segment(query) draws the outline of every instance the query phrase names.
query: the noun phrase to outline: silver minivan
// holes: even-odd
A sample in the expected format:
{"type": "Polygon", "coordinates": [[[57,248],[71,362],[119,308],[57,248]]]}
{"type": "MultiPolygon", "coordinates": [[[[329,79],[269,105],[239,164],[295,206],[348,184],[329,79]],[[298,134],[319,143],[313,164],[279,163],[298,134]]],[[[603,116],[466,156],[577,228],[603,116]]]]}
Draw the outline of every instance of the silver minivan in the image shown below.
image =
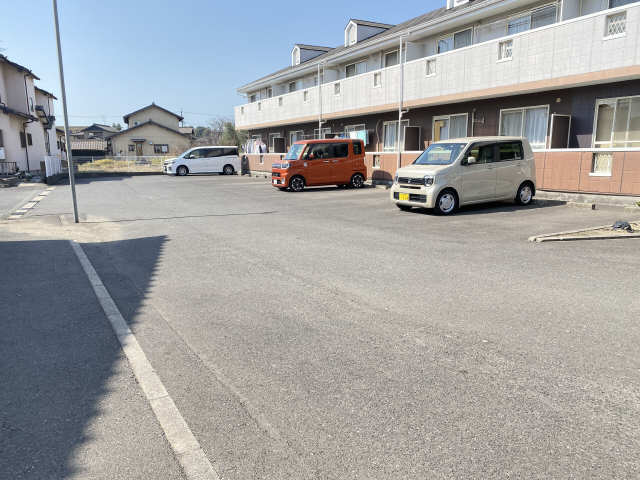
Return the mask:
{"type": "Polygon", "coordinates": [[[163,167],[164,173],[182,176],[194,173],[219,173],[227,175],[231,175],[241,170],[241,163],[237,146],[200,146],[188,150],[179,156],[175,158],[165,161],[163,167]]]}
{"type": "Polygon", "coordinates": [[[432,208],[441,214],[447,215],[453,213],[459,206],[501,200],[513,200],[522,205],[528,205],[532,200],[536,190],[535,164],[533,152],[527,139],[516,137],[475,137],[446,140],[433,143],[410,165],[397,169],[390,195],[391,200],[402,210],[409,210],[413,207],[432,208]]]}

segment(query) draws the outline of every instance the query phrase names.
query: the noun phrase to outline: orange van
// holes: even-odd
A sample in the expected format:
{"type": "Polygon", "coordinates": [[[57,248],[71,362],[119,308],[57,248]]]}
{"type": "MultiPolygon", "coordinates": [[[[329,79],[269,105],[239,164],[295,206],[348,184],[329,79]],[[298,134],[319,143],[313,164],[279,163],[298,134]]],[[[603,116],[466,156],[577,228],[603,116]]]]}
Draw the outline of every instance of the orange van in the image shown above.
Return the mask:
{"type": "Polygon", "coordinates": [[[366,170],[365,164],[364,141],[355,139],[327,139],[323,140],[307,140],[294,143],[281,163],[272,165],[272,185],[282,190],[289,189],[295,192],[302,191],[305,186],[333,185],[360,188],[364,185],[366,170]]]}

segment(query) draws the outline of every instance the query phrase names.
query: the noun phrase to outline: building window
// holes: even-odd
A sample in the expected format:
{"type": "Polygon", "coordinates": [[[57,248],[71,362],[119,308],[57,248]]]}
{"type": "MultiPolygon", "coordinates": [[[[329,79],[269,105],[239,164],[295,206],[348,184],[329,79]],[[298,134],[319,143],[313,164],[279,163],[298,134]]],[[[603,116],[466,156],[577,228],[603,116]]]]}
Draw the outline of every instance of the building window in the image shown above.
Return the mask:
{"type": "Polygon", "coordinates": [[[296,131],[293,131],[289,132],[290,140],[290,145],[293,145],[296,141],[303,140],[304,136],[304,131],[300,130],[296,131]]]}
{"type": "Polygon", "coordinates": [[[472,44],[472,29],[468,29],[449,35],[438,40],[438,53],[443,53],[455,49],[462,48],[468,46],[472,44]]]}
{"type": "Polygon", "coordinates": [[[334,84],[334,94],[336,95],[340,95],[340,84],[341,83],[337,82],[335,83],[334,84]]]}
{"type": "Polygon", "coordinates": [[[500,42],[499,41],[498,58],[499,61],[510,60],[512,59],[513,51],[513,40],[508,40],[500,42]]]}
{"type": "Polygon", "coordinates": [[[294,81],[292,82],[290,82],[288,88],[289,93],[296,91],[296,82],[294,81]]]}
{"type": "Polygon", "coordinates": [[[357,41],[357,28],[355,24],[351,23],[348,27],[347,29],[346,42],[346,46],[354,45],[357,41]]]}
{"type": "Polygon", "coordinates": [[[403,120],[401,124],[400,133],[400,142],[398,142],[398,121],[385,122],[383,128],[383,151],[396,151],[398,148],[398,146],[402,147],[404,143],[405,131],[405,127],[409,126],[409,120],[403,120]]]}
{"type": "Polygon", "coordinates": [[[277,138],[282,138],[282,134],[280,133],[269,133],[269,149],[272,153],[275,150],[274,145],[274,139],[277,138]]]}
{"type": "Polygon", "coordinates": [[[426,75],[429,76],[434,76],[436,73],[436,59],[431,59],[426,61],[426,75]]]}
{"type": "Polygon", "coordinates": [[[280,108],[283,104],[283,99],[284,98],[280,97],[278,99],[278,105],[280,108]]]}
{"type": "Polygon", "coordinates": [[[433,141],[447,140],[449,139],[467,137],[468,114],[464,113],[462,114],[439,116],[433,118],[432,133],[433,131],[432,137],[433,141]]]}
{"type": "Polygon", "coordinates": [[[344,131],[344,136],[348,138],[363,140],[364,144],[367,145],[368,143],[368,137],[365,124],[356,124],[350,125],[345,126],[344,131]]]}
{"type": "Polygon", "coordinates": [[[606,17],[606,22],[605,37],[611,37],[624,35],[626,32],[626,12],[618,12],[620,13],[613,14],[606,17]]]}
{"type": "Polygon", "coordinates": [[[261,111],[261,102],[258,102],[257,109],[259,111],[261,111]]]}
{"type": "Polygon", "coordinates": [[[324,139],[328,138],[327,136],[331,134],[331,128],[322,128],[322,132],[320,132],[320,129],[314,129],[314,139],[324,139]]]}
{"type": "Polygon", "coordinates": [[[35,111],[34,110],[34,102],[33,98],[30,97],[29,100],[29,107],[31,112],[35,111]]]}
{"type": "Polygon", "coordinates": [[[243,105],[241,108],[241,115],[244,115],[245,112],[244,107],[243,105]]]}
{"type": "Polygon", "coordinates": [[[4,147],[3,138],[3,133],[1,129],[0,132],[0,148],[3,148],[4,147]]]}
{"type": "Polygon", "coordinates": [[[292,52],[292,65],[295,66],[300,64],[300,49],[297,47],[295,47],[292,52]]]}
{"type": "Polygon", "coordinates": [[[363,61],[348,65],[345,68],[345,74],[347,78],[349,77],[366,73],[366,62],[363,61]]]}
{"type": "Polygon", "coordinates": [[[590,175],[595,176],[611,176],[613,160],[613,153],[594,152],[593,154],[592,165],[590,175]]]}
{"type": "Polygon", "coordinates": [[[33,144],[32,139],[32,135],[31,133],[27,133],[26,138],[27,136],[27,144],[28,146],[32,146],[33,144]]]}
{"type": "Polygon", "coordinates": [[[252,94],[251,96],[250,94],[250,103],[252,103],[256,102],[257,98],[257,95],[256,94],[252,94]]]}
{"type": "Polygon", "coordinates": [[[128,151],[130,152],[134,152],[135,150],[135,145],[133,144],[129,144],[128,147],[128,151]]]}
{"type": "Polygon", "coordinates": [[[303,94],[303,100],[304,102],[308,102],[309,100],[309,92],[305,90],[303,94]]]}
{"type": "Polygon", "coordinates": [[[380,168],[380,155],[373,155],[373,160],[372,167],[375,168],[380,168]]]}
{"type": "Polygon", "coordinates": [[[385,68],[390,67],[396,65],[398,65],[399,62],[398,57],[398,50],[393,50],[395,51],[387,52],[384,56],[384,66],[385,68]]]}
{"type": "Polygon", "coordinates": [[[19,132],[20,142],[21,149],[22,148],[26,148],[26,136],[24,132],[19,132]]]}
{"type": "Polygon", "coordinates": [[[267,98],[272,98],[273,94],[273,90],[272,87],[268,87],[270,88],[267,88],[267,98]]]}
{"type": "Polygon", "coordinates": [[[596,104],[594,123],[594,137],[593,146],[599,148],[611,148],[640,147],[640,96],[618,98],[598,100],[596,104]]]}
{"type": "Polygon", "coordinates": [[[164,144],[154,144],[154,153],[157,154],[164,154],[168,153],[169,150],[168,145],[164,144]]]}
{"type": "Polygon", "coordinates": [[[380,72],[375,72],[373,76],[373,86],[376,87],[381,87],[382,83],[382,73],[380,72]]]}
{"type": "Polygon", "coordinates": [[[537,106],[535,107],[529,107],[513,109],[505,109],[500,111],[500,135],[509,136],[523,137],[527,138],[533,148],[545,148],[547,131],[549,106],[537,106]]]}

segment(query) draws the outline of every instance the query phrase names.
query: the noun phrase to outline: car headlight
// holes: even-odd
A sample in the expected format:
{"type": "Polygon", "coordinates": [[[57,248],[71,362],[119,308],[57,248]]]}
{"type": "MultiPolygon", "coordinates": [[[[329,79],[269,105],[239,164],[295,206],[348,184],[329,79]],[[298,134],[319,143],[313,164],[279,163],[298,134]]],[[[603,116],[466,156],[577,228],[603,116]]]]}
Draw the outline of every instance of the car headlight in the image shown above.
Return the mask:
{"type": "Polygon", "coordinates": [[[435,178],[434,176],[433,176],[428,175],[424,176],[424,184],[425,186],[429,186],[433,185],[435,178]]]}
{"type": "Polygon", "coordinates": [[[279,166],[283,169],[287,169],[290,168],[291,163],[285,163],[287,162],[283,163],[279,166]]]}

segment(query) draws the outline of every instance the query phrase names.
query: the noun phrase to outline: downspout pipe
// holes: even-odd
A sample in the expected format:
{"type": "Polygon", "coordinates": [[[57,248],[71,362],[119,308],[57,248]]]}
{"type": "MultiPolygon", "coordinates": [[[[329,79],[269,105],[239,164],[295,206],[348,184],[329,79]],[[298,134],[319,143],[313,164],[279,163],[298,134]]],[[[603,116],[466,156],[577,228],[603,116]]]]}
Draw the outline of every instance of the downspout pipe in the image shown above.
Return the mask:
{"type": "MultiPolygon", "coordinates": [[[[34,121],[31,119],[26,122],[23,122],[23,133],[25,140],[25,149],[27,168],[27,172],[31,171],[30,170],[27,134],[26,129],[26,125],[34,121]]],[[[26,112],[30,115],[29,101],[27,85],[26,79],[27,75],[23,75],[25,91],[26,112]]]]}
{"type": "MultiPolygon", "coordinates": [[[[398,116],[397,139],[397,169],[401,168],[401,152],[402,150],[401,139],[403,110],[404,82],[404,68],[403,45],[403,40],[406,36],[408,39],[409,32],[399,36],[399,53],[400,77],[400,90],[399,95],[398,116]]],[[[406,51],[406,44],[405,49],[406,51]]]]}

